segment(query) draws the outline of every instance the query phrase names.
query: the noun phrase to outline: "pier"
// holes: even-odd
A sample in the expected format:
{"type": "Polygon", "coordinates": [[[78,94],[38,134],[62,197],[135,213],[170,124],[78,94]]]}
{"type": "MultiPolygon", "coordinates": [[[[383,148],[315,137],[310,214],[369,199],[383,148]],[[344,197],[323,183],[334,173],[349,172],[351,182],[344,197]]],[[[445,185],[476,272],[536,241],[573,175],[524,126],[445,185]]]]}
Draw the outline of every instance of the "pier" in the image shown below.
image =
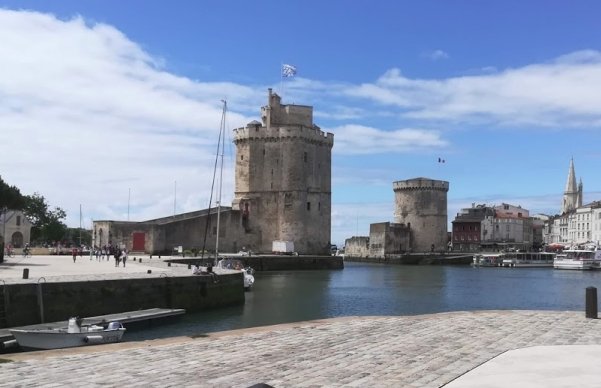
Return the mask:
{"type": "Polygon", "coordinates": [[[473,254],[441,253],[407,253],[409,254],[397,255],[387,255],[383,257],[379,256],[345,256],[344,260],[351,262],[364,262],[385,264],[408,265],[468,265],[472,263],[473,258],[473,254]]]}
{"type": "MultiPolygon", "coordinates": [[[[65,321],[71,316],[94,317],[130,311],[144,310],[157,308],[173,310],[184,309],[189,312],[197,312],[212,308],[241,304],[245,301],[242,273],[224,270],[217,274],[193,275],[187,265],[166,263],[162,260],[152,259],[148,256],[135,256],[131,255],[125,265],[116,266],[113,260],[98,260],[89,256],[77,257],[74,263],[70,256],[36,256],[25,258],[10,258],[0,265],[0,312],[4,319],[0,323],[0,328],[5,328],[65,321]]],[[[128,319],[132,322],[136,318],[132,315],[128,319]]]]}

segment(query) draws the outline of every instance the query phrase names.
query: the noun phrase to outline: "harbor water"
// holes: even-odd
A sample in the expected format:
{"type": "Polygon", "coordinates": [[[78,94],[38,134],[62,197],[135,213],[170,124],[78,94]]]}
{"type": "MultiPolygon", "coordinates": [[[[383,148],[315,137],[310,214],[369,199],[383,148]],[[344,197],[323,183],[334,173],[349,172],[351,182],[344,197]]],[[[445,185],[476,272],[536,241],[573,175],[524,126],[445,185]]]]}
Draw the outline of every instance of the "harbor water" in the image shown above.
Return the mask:
{"type": "Polygon", "coordinates": [[[244,305],[218,309],[206,312],[186,315],[179,321],[142,330],[128,332],[123,340],[138,340],[182,336],[194,336],[219,331],[343,316],[409,315],[455,311],[512,309],[525,310],[569,310],[584,311],[586,286],[601,287],[601,271],[565,271],[548,268],[473,268],[469,266],[404,266],[346,262],[344,270],[257,272],[254,289],[247,293],[244,305]]]}

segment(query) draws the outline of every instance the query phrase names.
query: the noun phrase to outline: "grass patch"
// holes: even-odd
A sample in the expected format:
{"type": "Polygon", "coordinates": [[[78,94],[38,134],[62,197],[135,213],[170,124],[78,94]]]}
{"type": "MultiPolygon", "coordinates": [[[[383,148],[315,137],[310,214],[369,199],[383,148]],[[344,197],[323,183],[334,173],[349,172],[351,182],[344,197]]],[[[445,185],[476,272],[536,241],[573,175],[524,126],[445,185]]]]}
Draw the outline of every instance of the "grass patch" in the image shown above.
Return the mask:
{"type": "Polygon", "coordinates": [[[193,339],[200,338],[205,338],[209,337],[209,334],[204,333],[200,333],[198,334],[190,335],[189,337],[193,339]]]}
{"type": "Polygon", "coordinates": [[[13,362],[13,360],[0,358],[0,364],[5,363],[13,362]]]}

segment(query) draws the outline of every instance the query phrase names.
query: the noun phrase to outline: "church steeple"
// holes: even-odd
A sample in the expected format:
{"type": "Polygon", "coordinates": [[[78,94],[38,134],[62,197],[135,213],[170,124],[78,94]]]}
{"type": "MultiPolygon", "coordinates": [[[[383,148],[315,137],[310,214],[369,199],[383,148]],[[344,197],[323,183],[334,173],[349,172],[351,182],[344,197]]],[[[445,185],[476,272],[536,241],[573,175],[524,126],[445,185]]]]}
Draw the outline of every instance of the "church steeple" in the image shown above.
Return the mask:
{"type": "Polygon", "coordinates": [[[570,162],[568,177],[563,197],[562,213],[565,213],[575,209],[578,207],[582,206],[582,180],[577,187],[576,178],[573,157],[570,162]]]}

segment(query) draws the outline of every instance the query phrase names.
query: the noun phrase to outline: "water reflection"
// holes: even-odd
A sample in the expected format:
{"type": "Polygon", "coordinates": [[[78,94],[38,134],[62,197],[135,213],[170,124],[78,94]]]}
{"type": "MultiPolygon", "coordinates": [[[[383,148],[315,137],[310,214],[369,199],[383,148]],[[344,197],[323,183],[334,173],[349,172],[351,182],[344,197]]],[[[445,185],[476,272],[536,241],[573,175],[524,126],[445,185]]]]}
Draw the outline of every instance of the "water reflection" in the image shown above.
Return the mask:
{"type": "Polygon", "coordinates": [[[247,293],[244,305],[187,315],[177,323],[136,332],[128,332],[127,339],[134,340],[184,335],[195,335],[217,331],[341,316],[406,315],[452,311],[497,309],[583,310],[585,290],[588,286],[601,287],[601,272],[573,271],[561,271],[548,268],[523,269],[495,268],[474,268],[466,266],[397,266],[346,262],[344,270],[332,271],[288,271],[257,273],[253,291],[247,293]]]}

